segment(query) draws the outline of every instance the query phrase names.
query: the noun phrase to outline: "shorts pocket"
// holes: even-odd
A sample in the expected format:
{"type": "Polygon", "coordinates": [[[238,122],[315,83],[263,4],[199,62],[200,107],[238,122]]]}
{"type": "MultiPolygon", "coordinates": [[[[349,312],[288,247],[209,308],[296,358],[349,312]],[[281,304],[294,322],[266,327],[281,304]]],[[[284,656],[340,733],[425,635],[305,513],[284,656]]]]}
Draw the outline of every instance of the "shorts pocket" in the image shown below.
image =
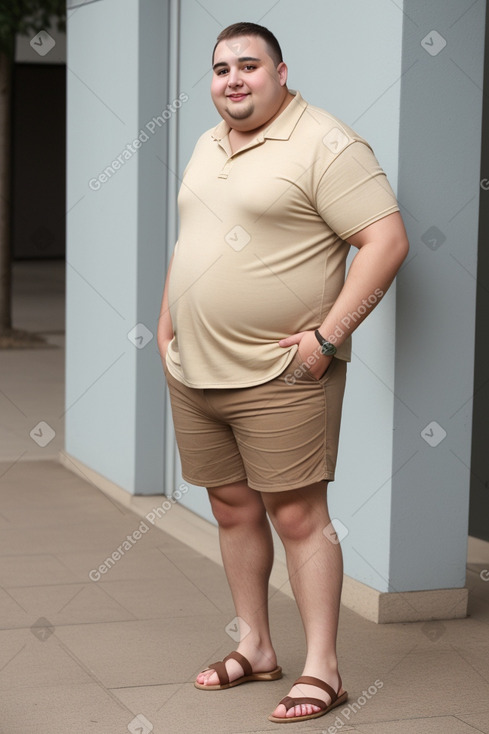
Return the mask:
{"type": "Polygon", "coordinates": [[[314,383],[322,383],[326,381],[334,370],[334,368],[337,362],[337,358],[333,357],[325,372],[318,378],[313,376],[310,371],[310,367],[306,360],[302,360],[301,356],[298,349],[290,366],[289,373],[293,374],[294,381],[301,381],[306,380],[314,383]]]}

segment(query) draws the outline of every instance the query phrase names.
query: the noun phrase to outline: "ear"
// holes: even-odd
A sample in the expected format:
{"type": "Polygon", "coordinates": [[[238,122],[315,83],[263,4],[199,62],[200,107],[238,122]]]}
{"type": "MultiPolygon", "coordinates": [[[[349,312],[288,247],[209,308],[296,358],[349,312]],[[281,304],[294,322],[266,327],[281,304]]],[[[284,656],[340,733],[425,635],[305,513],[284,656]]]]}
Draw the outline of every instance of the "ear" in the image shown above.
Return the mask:
{"type": "Polygon", "coordinates": [[[277,67],[277,72],[279,76],[279,79],[281,86],[285,86],[287,81],[288,74],[288,70],[287,66],[285,62],[281,62],[277,67]]]}

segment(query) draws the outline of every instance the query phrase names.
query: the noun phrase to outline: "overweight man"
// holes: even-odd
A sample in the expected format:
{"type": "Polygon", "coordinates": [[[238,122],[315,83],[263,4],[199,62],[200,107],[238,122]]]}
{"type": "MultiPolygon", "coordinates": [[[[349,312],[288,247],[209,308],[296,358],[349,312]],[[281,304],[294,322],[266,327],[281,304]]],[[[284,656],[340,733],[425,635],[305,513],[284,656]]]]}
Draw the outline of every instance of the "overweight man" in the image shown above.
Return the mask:
{"type": "Polygon", "coordinates": [[[284,544],[290,581],[304,627],[307,650],[300,676],[269,716],[271,722],[288,723],[319,717],[348,700],[338,669],[336,642],[343,569],[341,547],[334,539],[327,504],[327,486],[334,478],[343,394],[352,333],[382,299],[408,252],[408,243],[395,196],[368,143],[330,113],[313,106],[287,87],[287,69],[276,37],[263,26],[240,22],[221,31],[213,52],[211,95],[222,121],[200,137],[184,174],[179,195],[180,231],[166,280],[158,329],[158,343],[169,388],[175,432],[185,481],[205,487],[218,525],[222,558],[241,630],[240,643],[224,660],[208,664],[194,684],[207,693],[248,682],[277,680],[283,676],[269,632],[268,583],[274,557],[270,521],[284,544]],[[356,251],[345,281],[345,261],[351,245],[356,251]]]}

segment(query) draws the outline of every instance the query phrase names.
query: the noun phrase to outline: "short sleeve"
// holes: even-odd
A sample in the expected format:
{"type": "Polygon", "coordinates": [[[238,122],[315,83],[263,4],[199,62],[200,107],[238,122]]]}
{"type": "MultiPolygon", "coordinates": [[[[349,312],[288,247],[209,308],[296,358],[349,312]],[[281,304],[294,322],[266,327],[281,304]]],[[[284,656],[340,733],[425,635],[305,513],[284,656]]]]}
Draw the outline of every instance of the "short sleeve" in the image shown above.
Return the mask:
{"type": "Polygon", "coordinates": [[[399,210],[398,203],[385,174],[371,149],[366,143],[354,141],[338,154],[321,178],[316,193],[316,206],[318,212],[332,230],[345,239],[389,214],[399,210]]]}

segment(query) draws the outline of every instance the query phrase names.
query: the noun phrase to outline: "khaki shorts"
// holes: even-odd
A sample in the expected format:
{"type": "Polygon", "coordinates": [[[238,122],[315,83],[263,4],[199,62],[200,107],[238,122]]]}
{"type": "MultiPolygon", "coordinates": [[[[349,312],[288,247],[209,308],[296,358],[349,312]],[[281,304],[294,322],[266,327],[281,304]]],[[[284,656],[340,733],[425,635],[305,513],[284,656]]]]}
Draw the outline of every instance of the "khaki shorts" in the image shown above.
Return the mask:
{"type": "Polygon", "coordinates": [[[347,362],[334,357],[325,374],[318,380],[312,376],[297,354],[282,374],[268,382],[253,387],[226,389],[197,389],[187,387],[165,370],[170,394],[175,432],[182,465],[182,477],[190,483],[207,487],[215,487],[243,480],[253,489],[266,492],[282,491],[304,487],[322,480],[333,480],[336,462],[343,396],[345,385],[347,362]]]}

